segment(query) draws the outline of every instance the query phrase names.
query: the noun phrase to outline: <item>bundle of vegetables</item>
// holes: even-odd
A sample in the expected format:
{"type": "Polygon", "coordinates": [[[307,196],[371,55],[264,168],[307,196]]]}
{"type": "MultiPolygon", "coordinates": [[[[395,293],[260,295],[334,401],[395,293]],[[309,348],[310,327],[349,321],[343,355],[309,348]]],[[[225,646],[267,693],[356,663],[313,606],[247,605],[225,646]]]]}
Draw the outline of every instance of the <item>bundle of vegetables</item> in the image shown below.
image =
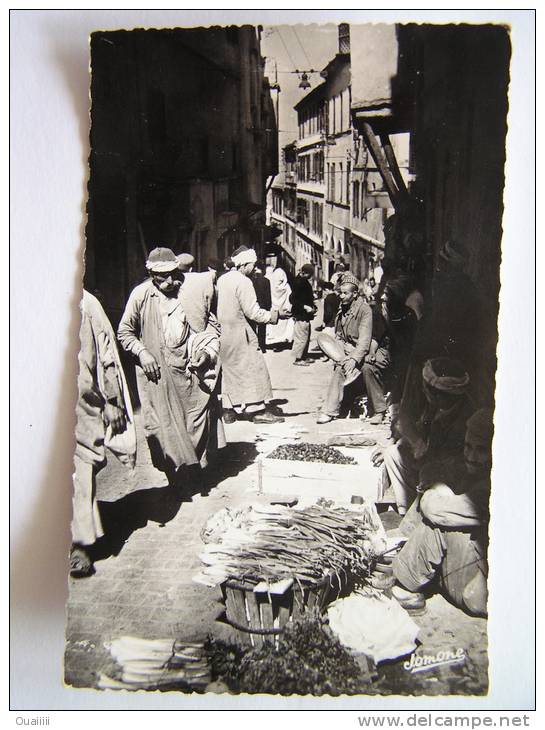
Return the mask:
{"type": "Polygon", "coordinates": [[[338,449],[326,445],[307,443],[302,443],[280,445],[270,454],[268,458],[275,459],[314,462],[320,462],[334,464],[357,464],[353,457],[343,455],[338,449]]]}
{"type": "Polygon", "coordinates": [[[326,576],[336,574],[343,585],[345,576],[363,580],[369,573],[372,560],[383,548],[380,522],[372,505],[356,512],[343,508],[329,508],[315,505],[302,509],[293,509],[286,507],[255,507],[249,510],[244,520],[237,520],[236,526],[229,529],[206,547],[200,558],[207,566],[194,580],[210,586],[218,585],[228,579],[236,579],[257,585],[265,583],[264,591],[272,584],[282,582],[285,591],[289,586],[285,581],[296,581],[307,584],[317,584],[326,576]]]}
{"type": "Polygon", "coordinates": [[[371,676],[363,673],[357,661],[344,648],[325,622],[316,615],[312,614],[286,625],[278,648],[271,643],[266,643],[262,647],[247,650],[220,641],[210,640],[206,646],[210,659],[213,678],[222,680],[233,692],[256,693],[267,693],[283,695],[299,694],[324,695],[358,694],[363,692],[371,676]]]}
{"type": "Polygon", "coordinates": [[[104,674],[100,676],[98,685],[100,689],[157,690],[174,689],[180,691],[202,691],[210,681],[211,676],[208,660],[202,643],[185,643],[168,639],[149,640],[130,636],[124,636],[105,644],[115,662],[115,669],[111,677],[104,674]]]}

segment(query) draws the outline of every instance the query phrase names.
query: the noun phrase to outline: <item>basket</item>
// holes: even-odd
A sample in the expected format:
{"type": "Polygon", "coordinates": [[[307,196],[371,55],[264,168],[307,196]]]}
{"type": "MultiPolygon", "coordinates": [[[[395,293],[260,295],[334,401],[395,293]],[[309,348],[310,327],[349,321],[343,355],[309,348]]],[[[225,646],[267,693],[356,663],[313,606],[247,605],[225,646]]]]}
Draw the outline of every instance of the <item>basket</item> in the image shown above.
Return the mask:
{"type": "Polygon", "coordinates": [[[297,619],[311,611],[324,612],[328,604],[337,598],[344,587],[337,574],[330,574],[318,583],[313,585],[294,583],[284,594],[275,594],[253,591],[254,585],[243,581],[227,580],[221,586],[226,608],[227,622],[242,634],[243,639],[255,646],[261,646],[267,639],[278,645],[279,637],[287,623],[297,619]]]}

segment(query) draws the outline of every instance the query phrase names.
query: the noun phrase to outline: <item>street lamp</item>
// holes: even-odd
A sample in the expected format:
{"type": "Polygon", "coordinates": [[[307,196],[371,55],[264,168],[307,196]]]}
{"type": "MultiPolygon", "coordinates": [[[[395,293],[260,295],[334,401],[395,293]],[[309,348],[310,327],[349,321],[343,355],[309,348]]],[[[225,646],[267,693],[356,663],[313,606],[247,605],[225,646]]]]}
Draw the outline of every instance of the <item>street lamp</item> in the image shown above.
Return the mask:
{"type": "Polygon", "coordinates": [[[311,85],[308,78],[308,74],[304,71],[301,75],[301,79],[298,87],[304,90],[308,89],[311,85]]]}

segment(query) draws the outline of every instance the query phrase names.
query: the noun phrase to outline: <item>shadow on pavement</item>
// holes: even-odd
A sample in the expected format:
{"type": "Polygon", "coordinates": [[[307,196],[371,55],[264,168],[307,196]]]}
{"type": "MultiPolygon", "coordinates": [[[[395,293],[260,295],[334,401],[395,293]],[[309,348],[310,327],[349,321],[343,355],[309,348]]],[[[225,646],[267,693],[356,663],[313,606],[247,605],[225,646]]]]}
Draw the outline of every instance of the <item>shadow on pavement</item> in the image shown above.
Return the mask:
{"type": "Polygon", "coordinates": [[[179,490],[168,485],[160,488],[154,487],[140,489],[129,494],[114,502],[98,501],[100,514],[105,535],[97,541],[92,549],[94,561],[104,559],[112,555],[119,555],[126,541],[135,530],[145,527],[150,520],[163,524],[173,519],[176,515],[183,500],[179,490]]]}
{"type": "Polygon", "coordinates": [[[192,494],[200,493],[203,496],[208,495],[213,488],[226,479],[234,477],[242,471],[250,464],[254,462],[258,454],[257,450],[254,443],[246,442],[229,442],[226,447],[218,452],[210,463],[206,470],[202,471],[201,484],[192,494]]]}
{"type": "Polygon", "coordinates": [[[194,495],[208,496],[211,490],[226,479],[236,476],[255,460],[258,453],[253,443],[233,442],[220,451],[206,469],[202,470],[197,467],[188,469],[180,486],[144,487],[128,494],[115,502],[101,501],[97,502],[105,535],[97,541],[92,549],[92,561],[101,560],[120,553],[125,543],[133,532],[146,526],[149,520],[163,525],[175,518],[182,503],[191,501],[194,495]]]}

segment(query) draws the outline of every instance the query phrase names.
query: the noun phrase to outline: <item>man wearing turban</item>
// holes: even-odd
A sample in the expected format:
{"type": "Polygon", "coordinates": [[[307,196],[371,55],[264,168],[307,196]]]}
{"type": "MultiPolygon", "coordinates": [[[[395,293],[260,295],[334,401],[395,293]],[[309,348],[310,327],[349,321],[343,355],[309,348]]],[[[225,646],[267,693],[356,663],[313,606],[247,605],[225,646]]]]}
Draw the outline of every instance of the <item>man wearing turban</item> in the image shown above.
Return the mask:
{"type": "Polygon", "coordinates": [[[439,357],[425,362],[422,372],[422,386],[426,402],[425,409],[416,423],[405,423],[401,421],[398,427],[402,437],[384,451],[376,451],[373,459],[377,466],[383,462],[393,489],[399,513],[404,515],[414,500],[420,471],[426,462],[449,457],[461,451],[464,442],[466,422],[473,409],[467,395],[469,384],[469,376],[462,364],[449,358],[439,357]]]}
{"type": "Polygon", "coordinates": [[[219,278],[217,283],[218,297],[217,315],[221,328],[222,396],[224,408],[224,420],[229,423],[239,418],[249,418],[256,423],[269,423],[282,422],[284,418],[275,414],[267,404],[272,398],[272,388],[269,373],[255,333],[251,323],[262,324],[276,324],[279,317],[279,311],[262,309],[258,304],[254,287],[250,278],[257,260],[255,250],[242,246],[231,255],[235,267],[219,278]]]}
{"type": "Polygon", "coordinates": [[[210,305],[213,293],[213,280],[208,274],[180,273],[178,259],[170,249],[159,247],[150,252],[146,265],[151,277],[133,290],[128,301],[118,329],[118,338],[123,348],[135,357],[137,382],[147,440],[154,466],[167,475],[171,484],[181,487],[187,477],[182,467],[207,465],[207,454],[226,445],[215,383],[218,379],[207,377],[217,364],[219,349],[219,333],[210,318],[210,305]]]}
{"type": "Polygon", "coordinates": [[[491,449],[493,430],[493,415],[491,409],[480,409],[467,420],[463,454],[446,460],[430,463],[421,472],[418,499],[410,510],[414,513],[408,540],[393,562],[393,576],[397,582],[392,589],[393,596],[409,611],[418,612],[425,610],[425,599],[421,591],[433,578],[438,578],[441,589],[455,605],[474,615],[485,616],[487,600],[487,528],[489,517],[490,473],[492,460],[491,449]]]}

